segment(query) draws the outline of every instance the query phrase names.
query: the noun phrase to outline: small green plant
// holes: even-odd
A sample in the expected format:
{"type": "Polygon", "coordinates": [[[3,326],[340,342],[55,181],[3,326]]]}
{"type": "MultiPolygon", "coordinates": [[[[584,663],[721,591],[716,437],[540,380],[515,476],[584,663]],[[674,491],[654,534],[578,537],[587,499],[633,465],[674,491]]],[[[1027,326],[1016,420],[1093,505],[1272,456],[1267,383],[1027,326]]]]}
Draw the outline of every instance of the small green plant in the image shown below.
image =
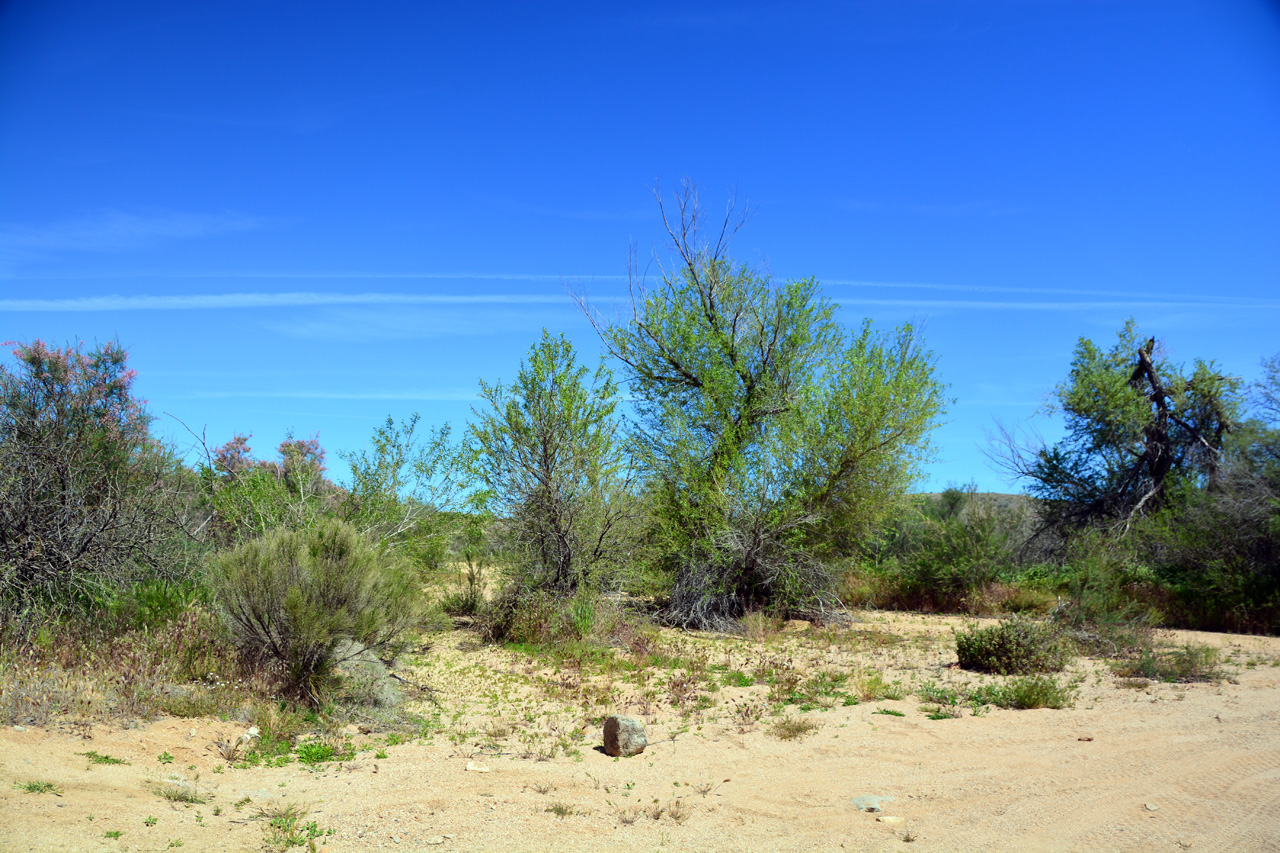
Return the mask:
{"type": "Polygon", "coordinates": [[[166,750],[159,755],[158,758],[159,763],[164,764],[171,764],[174,760],[174,756],[166,750]]]}
{"type": "Polygon", "coordinates": [[[124,834],[123,831],[115,830],[105,832],[103,837],[109,839],[119,839],[124,834]]]}
{"type": "Polygon", "coordinates": [[[15,784],[13,788],[32,794],[40,794],[51,793],[59,796],[63,793],[63,789],[59,786],[51,782],[45,781],[30,781],[23,783],[15,784]]]}
{"type": "Polygon", "coordinates": [[[184,846],[183,840],[179,839],[171,839],[168,843],[167,848],[171,849],[174,848],[180,848],[184,846]]]}
{"type": "Polygon", "coordinates": [[[145,826],[151,827],[157,825],[158,819],[154,816],[149,816],[143,820],[145,826]]]}
{"type": "Polygon", "coordinates": [[[375,759],[379,760],[383,760],[388,759],[389,755],[387,751],[383,749],[379,749],[375,754],[375,759]]]}
{"type": "Polygon", "coordinates": [[[744,688],[752,686],[755,682],[752,677],[738,670],[725,671],[721,678],[724,686],[744,688]]]}
{"type": "Polygon", "coordinates": [[[958,632],[955,638],[960,667],[967,670],[1005,675],[1023,675],[1035,673],[1062,671],[1070,658],[1070,650],[1062,638],[1047,624],[1015,616],[994,626],[958,632]]]}
{"type": "Polygon", "coordinates": [[[309,810],[301,804],[292,803],[269,809],[260,809],[256,817],[268,821],[265,832],[267,845],[281,851],[294,847],[307,847],[314,849],[314,840],[333,834],[333,829],[321,830],[316,821],[302,822],[309,810]]]}
{"type": "Polygon", "coordinates": [[[334,742],[325,740],[301,744],[297,746],[296,751],[299,763],[310,765],[331,761],[349,761],[355,756],[354,747],[348,742],[334,742]]]}
{"type": "Polygon", "coordinates": [[[854,680],[854,692],[861,701],[896,700],[902,699],[906,696],[907,690],[898,682],[887,683],[879,672],[872,671],[863,674],[854,680]]]}
{"type": "Polygon", "coordinates": [[[561,819],[576,813],[573,807],[562,802],[557,802],[550,805],[543,811],[554,814],[561,819]]]}
{"type": "Polygon", "coordinates": [[[871,713],[881,715],[886,715],[898,717],[905,717],[905,713],[894,709],[884,708],[880,708],[871,713]]]}
{"type": "Polygon", "coordinates": [[[126,760],[117,758],[107,755],[103,755],[93,750],[77,754],[86,757],[92,765],[126,765],[130,763],[126,760]]]}

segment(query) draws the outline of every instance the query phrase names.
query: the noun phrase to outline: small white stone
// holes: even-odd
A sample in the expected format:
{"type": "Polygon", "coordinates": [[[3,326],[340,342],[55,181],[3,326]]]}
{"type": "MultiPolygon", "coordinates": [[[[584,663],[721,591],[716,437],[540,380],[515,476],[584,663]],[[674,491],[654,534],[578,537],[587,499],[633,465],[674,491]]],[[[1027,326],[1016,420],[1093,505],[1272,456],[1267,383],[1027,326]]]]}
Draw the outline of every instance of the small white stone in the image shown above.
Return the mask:
{"type": "Polygon", "coordinates": [[[491,769],[486,766],[477,764],[471,761],[468,761],[465,769],[468,771],[474,771],[484,773],[489,773],[491,769]]]}
{"type": "Polygon", "coordinates": [[[434,836],[426,840],[427,845],[442,845],[445,841],[445,836],[434,836]]]}

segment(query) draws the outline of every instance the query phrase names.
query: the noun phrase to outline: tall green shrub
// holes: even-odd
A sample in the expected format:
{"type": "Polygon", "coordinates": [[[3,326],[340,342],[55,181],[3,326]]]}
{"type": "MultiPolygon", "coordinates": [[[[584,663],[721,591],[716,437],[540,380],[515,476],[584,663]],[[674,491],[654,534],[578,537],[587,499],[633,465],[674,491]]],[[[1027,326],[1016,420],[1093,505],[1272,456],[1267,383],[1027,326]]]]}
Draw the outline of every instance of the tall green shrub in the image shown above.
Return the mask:
{"type": "Polygon", "coordinates": [[[414,614],[417,594],[409,565],[370,542],[345,523],[327,518],[306,531],[278,530],[211,557],[207,576],[219,611],[241,649],[251,659],[277,668],[289,693],[316,703],[344,654],[357,655],[367,648],[385,658],[394,657],[414,614]]]}

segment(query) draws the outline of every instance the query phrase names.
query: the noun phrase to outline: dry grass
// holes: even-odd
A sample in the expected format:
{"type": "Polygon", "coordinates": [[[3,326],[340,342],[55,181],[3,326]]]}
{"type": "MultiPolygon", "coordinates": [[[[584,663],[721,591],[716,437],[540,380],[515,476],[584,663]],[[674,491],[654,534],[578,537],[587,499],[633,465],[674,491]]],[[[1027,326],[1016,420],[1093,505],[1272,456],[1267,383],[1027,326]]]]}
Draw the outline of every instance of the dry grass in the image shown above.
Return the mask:
{"type": "Polygon", "coordinates": [[[821,726],[818,722],[802,717],[784,717],[773,724],[769,729],[769,733],[780,740],[787,741],[798,739],[817,730],[821,726]]]}

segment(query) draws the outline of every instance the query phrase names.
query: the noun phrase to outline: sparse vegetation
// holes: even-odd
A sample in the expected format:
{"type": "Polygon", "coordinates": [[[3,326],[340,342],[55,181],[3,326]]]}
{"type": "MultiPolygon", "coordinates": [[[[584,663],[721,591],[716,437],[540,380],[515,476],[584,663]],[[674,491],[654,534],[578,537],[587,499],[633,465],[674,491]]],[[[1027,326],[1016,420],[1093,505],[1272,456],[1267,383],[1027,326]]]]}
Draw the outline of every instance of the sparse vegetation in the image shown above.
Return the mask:
{"type": "Polygon", "coordinates": [[[786,741],[798,739],[818,729],[821,725],[813,720],[803,717],[784,717],[772,725],[769,733],[778,739],[786,741]]]}
{"type": "Polygon", "coordinates": [[[1005,675],[1017,675],[1061,671],[1070,659],[1069,647],[1053,627],[1044,623],[1016,617],[987,628],[974,628],[956,633],[956,645],[960,666],[967,670],[1005,675]]]}
{"type": "Polygon", "coordinates": [[[15,784],[14,788],[26,793],[37,794],[51,793],[57,795],[61,795],[63,791],[62,787],[51,782],[34,780],[29,782],[15,784]]]}
{"type": "Polygon", "coordinates": [[[1116,662],[1112,668],[1119,677],[1166,682],[1200,682],[1221,680],[1224,676],[1219,663],[1219,655],[1217,649],[1201,644],[1187,644],[1181,647],[1166,650],[1144,649],[1133,659],[1116,662]]]}

